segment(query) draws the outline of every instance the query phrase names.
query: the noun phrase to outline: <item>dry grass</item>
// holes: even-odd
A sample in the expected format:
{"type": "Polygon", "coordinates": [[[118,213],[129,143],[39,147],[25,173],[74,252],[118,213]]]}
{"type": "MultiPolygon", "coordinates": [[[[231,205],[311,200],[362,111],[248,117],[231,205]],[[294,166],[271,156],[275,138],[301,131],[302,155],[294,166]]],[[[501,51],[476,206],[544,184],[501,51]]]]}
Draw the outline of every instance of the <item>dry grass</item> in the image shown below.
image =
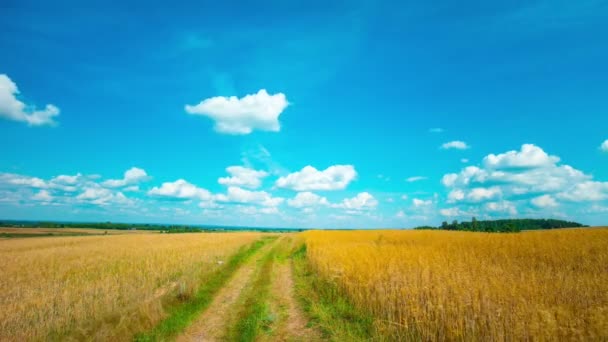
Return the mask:
{"type": "Polygon", "coordinates": [[[405,231],[330,232],[314,231],[303,233],[307,243],[307,255],[314,269],[322,276],[335,282],[357,307],[373,314],[377,319],[377,334],[386,339],[459,340],[608,340],[608,229],[580,229],[576,230],[541,231],[512,234],[495,234],[460,232],[405,231]]]}
{"type": "Polygon", "coordinates": [[[16,239],[0,241],[0,340],[15,340],[82,339],[129,340],[134,332],[149,328],[164,315],[162,304],[163,297],[172,296],[187,297],[206,275],[218,267],[218,260],[224,260],[243,246],[261,237],[260,233],[233,233],[211,234],[196,233],[192,234],[148,234],[16,239]]]}

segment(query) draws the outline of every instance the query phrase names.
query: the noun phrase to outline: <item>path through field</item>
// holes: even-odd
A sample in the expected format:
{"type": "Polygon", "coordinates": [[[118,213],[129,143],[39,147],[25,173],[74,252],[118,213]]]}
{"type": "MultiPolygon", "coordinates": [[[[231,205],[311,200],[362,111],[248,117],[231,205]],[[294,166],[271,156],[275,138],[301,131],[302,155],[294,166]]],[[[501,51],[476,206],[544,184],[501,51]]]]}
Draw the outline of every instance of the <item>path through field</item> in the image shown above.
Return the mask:
{"type": "Polygon", "coordinates": [[[281,236],[280,238],[265,246],[240,267],[230,280],[217,294],[210,305],[201,315],[177,340],[182,341],[223,341],[232,339],[226,336],[237,329],[239,315],[243,310],[253,285],[257,278],[263,263],[268,257],[272,257],[272,276],[270,280],[270,284],[266,284],[270,292],[266,304],[266,316],[264,320],[264,328],[255,339],[262,341],[317,341],[321,340],[319,333],[311,328],[307,328],[308,321],[301,310],[294,294],[294,283],[289,255],[293,247],[294,242],[291,236],[281,236]]]}

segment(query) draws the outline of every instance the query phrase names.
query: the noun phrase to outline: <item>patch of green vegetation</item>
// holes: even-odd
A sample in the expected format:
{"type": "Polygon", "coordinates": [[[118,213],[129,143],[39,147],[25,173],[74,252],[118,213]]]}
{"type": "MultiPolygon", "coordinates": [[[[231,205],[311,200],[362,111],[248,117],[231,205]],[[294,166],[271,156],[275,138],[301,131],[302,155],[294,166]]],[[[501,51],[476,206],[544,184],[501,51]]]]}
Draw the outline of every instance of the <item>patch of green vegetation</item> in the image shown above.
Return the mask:
{"type": "Polygon", "coordinates": [[[274,237],[265,237],[255,242],[247,248],[242,249],[230,258],[226,265],[210,275],[197,291],[193,297],[185,302],[179,302],[171,306],[168,313],[168,317],[163,320],[150,331],[136,335],[135,341],[162,341],[174,337],[181,332],[193,322],[204,309],[208,307],[216,293],[223,287],[239,267],[263,246],[276,238],[274,237]]]}
{"type": "Polygon", "coordinates": [[[273,248],[261,261],[261,266],[254,282],[252,286],[244,296],[244,300],[242,305],[242,309],[238,314],[236,323],[227,333],[226,339],[232,341],[254,341],[261,332],[270,328],[275,318],[270,315],[268,305],[269,292],[273,266],[279,245],[273,248]]]}
{"type": "Polygon", "coordinates": [[[450,230],[465,231],[488,232],[506,232],[510,233],[528,230],[558,229],[561,228],[575,228],[588,227],[584,225],[576,222],[552,219],[513,219],[491,220],[484,220],[480,221],[473,217],[471,222],[459,222],[455,220],[450,224],[445,220],[440,227],[422,226],[414,228],[420,230],[450,230]]]}
{"type": "Polygon", "coordinates": [[[302,244],[294,253],[292,257],[296,290],[296,294],[304,309],[311,319],[311,324],[317,326],[327,339],[334,341],[367,341],[371,340],[375,332],[373,316],[359,310],[343,295],[335,284],[322,278],[315,274],[306,258],[306,245],[302,244]]]}

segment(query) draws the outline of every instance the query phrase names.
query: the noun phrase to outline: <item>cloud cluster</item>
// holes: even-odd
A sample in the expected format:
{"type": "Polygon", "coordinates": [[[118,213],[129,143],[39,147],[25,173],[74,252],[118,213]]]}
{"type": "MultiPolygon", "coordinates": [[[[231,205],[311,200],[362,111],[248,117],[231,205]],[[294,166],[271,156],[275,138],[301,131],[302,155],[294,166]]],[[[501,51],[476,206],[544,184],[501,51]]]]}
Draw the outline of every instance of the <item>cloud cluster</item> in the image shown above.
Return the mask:
{"type": "Polygon", "coordinates": [[[608,139],[604,141],[600,146],[600,150],[605,151],[603,152],[608,152],[608,139]]]}
{"type": "Polygon", "coordinates": [[[145,170],[135,167],[133,167],[126,171],[125,171],[124,175],[122,179],[110,179],[102,183],[102,185],[108,187],[113,188],[124,187],[124,186],[136,184],[149,178],[145,170]]]}
{"type": "Polygon", "coordinates": [[[327,198],[323,197],[311,192],[298,192],[294,198],[288,200],[287,203],[289,206],[297,208],[303,208],[321,206],[325,206],[329,205],[327,198]]]}
{"type": "Polygon", "coordinates": [[[260,171],[245,167],[241,166],[229,166],[226,170],[230,175],[230,177],[223,177],[218,179],[218,183],[223,185],[230,186],[237,186],[250,188],[254,189],[260,187],[264,177],[268,176],[268,173],[264,171],[260,171]]]}
{"type": "Polygon", "coordinates": [[[221,202],[235,203],[250,204],[259,205],[269,207],[275,207],[281,204],[284,200],[284,198],[278,197],[274,197],[269,193],[265,191],[252,191],[244,189],[237,187],[229,187],[226,194],[220,194],[215,196],[215,200],[221,202]]]}
{"type": "Polygon", "coordinates": [[[60,114],[60,110],[55,105],[47,104],[44,109],[38,110],[32,105],[28,105],[20,101],[17,96],[20,92],[15,83],[5,74],[0,74],[0,118],[21,122],[23,122],[30,126],[34,126],[53,125],[57,123],[53,119],[60,114]]]}
{"type": "Polygon", "coordinates": [[[284,93],[279,93],[271,95],[264,89],[260,89],[256,94],[247,95],[240,99],[234,96],[229,97],[219,96],[206,99],[195,105],[186,105],[185,110],[188,114],[206,116],[215,121],[215,131],[222,133],[240,135],[250,134],[254,130],[270,131],[277,132],[280,130],[279,117],[289,104],[284,93]]]}
{"type": "Polygon", "coordinates": [[[346,209],[351,211],[357,211],[366,210],[374,208],[378,205],[378,201],[368,192],[363,192],[358,194],[352,198],[348,198],[344,199],[341,203],[333,205],[334,208],[341,208],[346,209]]]}
{"type": "Polygon", "coordinates": [[[154,187],[148,191],[148,195],[154,196],[186,200],[189,199],[197,199],[203,201],[211,200],[213,198],[212,193],[205,189],[197,187],[197,186],[183,179],[179,179],[173,182],[165,182],[159,187],[154,187]]]}
{"type": "MultiPolygon", "coordinates": [[[[594,181],[591,176],[568,165],[560,164],[560,158],[546,153],[542,148],[531,144],[525,144],[517,151],[510,151],[499,154],[490,154],[483,159],[483,167],[471,166],[465,167],[458,173],[451,173],[443,176],[442,183],[449,191],[447,198],[449,203],[463,204],[471,206],[477,203],[485,203],[484,209],[491,212],[506,212],[514,215],[517,211],[514,203],[529,203],[533,208],[542,209],[555,208],[560,206],[560,202],[575,202],[598,201],[608,199],[608,182],[594,181]]],[[[456,216],[457,209],[449,208],[454,210],[446,210],[441,213],[447,216],[456,216]]]]}
{"type": "Polygon", "coordinates": [[[341,190],[347,187],[349,183],[356,179],[357,175],[355,168],[351,165],[333,165],[322,171],[318,170],[311,166],[306,166],[301,170],[280,178],[276,181],[275,185],[280,188],[284,188],[299,191],[324,190],[341,190]]]}
{"type": "MultiPolygon", "coordinates": [[[[40,203],[58,205],[78,205],[87,204],[101,206],[114,206],[121,207],[132,206],[136,204],[135,200],[124,195],[123,192],[107,186],[106,182],[98,182],[98,176],[92,175],[87,176],[79,173],[74,175],[59,175],[46,180],[38,177],[9,173],[0,173],[0,189],[7,191],[14,202],[32,200],[40,203]]],[[[130,170],[140,170],[137,172],[125,172],[126,178],[142,180],[141,176],[136,178],[136,174],[143,172],[145,174],[144,170],[136,168],[130,170]]]]}

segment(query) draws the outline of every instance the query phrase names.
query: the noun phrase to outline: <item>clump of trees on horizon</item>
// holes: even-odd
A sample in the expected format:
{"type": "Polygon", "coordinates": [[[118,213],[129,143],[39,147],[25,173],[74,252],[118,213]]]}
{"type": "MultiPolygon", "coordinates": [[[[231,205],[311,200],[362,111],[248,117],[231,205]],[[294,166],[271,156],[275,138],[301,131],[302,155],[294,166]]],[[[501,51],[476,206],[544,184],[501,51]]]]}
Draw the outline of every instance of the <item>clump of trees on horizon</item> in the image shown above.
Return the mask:
{"type": "Polygon", "coordinates": [[[527,230],[556,229],[559,228],[570,228],[587,227],[587,226],[576,222],[553,219],[512,219],[490,220],[485,220],[479,221],[474,216],[470,222],[459,222],[455,220],[450,223],[444,221],[441,226],[436,227],[428,226],[422,226],[413,228],[419,230],[429,229],[432,230],[448,230],[463,231],[486,232],[517,232],[527,230]]]}

